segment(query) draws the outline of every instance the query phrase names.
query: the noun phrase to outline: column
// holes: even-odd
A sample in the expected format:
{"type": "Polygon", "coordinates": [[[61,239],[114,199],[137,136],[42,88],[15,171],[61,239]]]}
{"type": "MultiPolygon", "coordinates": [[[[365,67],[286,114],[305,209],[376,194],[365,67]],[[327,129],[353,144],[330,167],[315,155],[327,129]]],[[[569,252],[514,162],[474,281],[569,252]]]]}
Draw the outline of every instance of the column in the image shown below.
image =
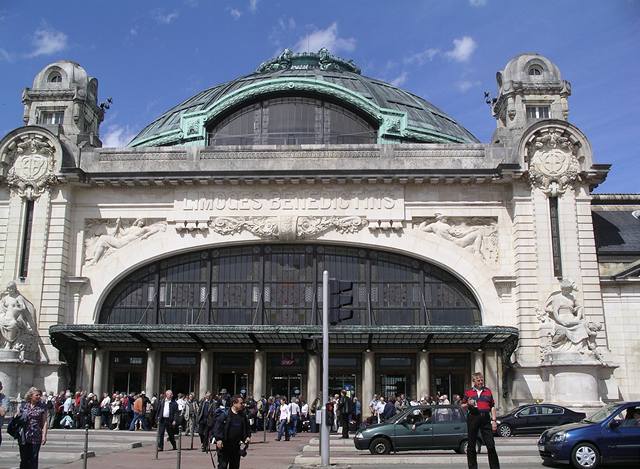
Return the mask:
{"type": "Polygon", "coordinates": [[[88,347],[84,347],[82,350],[82,374],[79,380],[80,389],[89,391],[93,384],[93,356],[94,352],[92,348],[88,347]]]}
{"type": "Polygon", "coordinates": [[[484,352],[473,352],[472,363],[472,368],[471,372],[474,373],[479,372],[484,374],[484,362],[483,358],[484,356],[484,352]]]}
{"type": "Polygon", "coordinates": [[[202,350],[201,353],[200,364],[199,385],[199,389],[198,398],[202,399],[207,391],[212,391],[213,381],[213,361],[214,359],[213,352],[208,350],[202,350]]]}
{"type": "Polygon", "coordinates": [[[106,381],[105,377],[107,372],[108,362],[108,352],[103,349],[98,349],[95,353],[95,359],[94,366],[92,392],[101,398],[102,393],[106,391],[106,381]]]}
{"type": "Polygon", "coordinates": [[[258,399],[263,396],[267,397],[267,381],[266,376],[267,372],[266,359],[266,352],[262,351],[255,351],[254,356],[253,388],[253,395],[254,399],[258,399]]]}
{"type": "Polygon", "coordinates": [[[307,401],[310,405],[316,398],[320,396],[320,391],[319,378],[321,366],[321,358],[319,354],[315,353],[308,353],[307,366],[308,366],[307,373],[307,401]]]}
{"type": "Polygon", "coordinates": [[[151,396],[155,393],[158,393],[158,397],[164,390],[159,390],[160,372],[160,351],[156,350],[148,350],[146,375],[145,392],[147,396],[151,396]]]}
{"type": "Polygon", "coordinates": [[[501,385],[498,374],[498,359],[499,359],[497,350],[490,350],[486,352],[486,359],[485,363],[486,367],[485,372],[485,385],[490,388],[493,392],[494,398],[497,402],[502,393],[501,385]]]}
{"type": "Polygon", "coordinates": [[[428,396],[429,394],[430,383],[429,362],[429,352],[425,351],[422,351],[417,353],[417,373],[416,377],[417,387],[417,391],[415,397],[416,399],[420,399],[424,396],[428,396]]]}
{"type": "Polygon", "coordinates": [[[363,419],[371,415],[369,408],[369,403],[375,392],[375,353],[370,351],[363,353],[362,389],[362,395],[361,399],[362,405],[363,419]]]}

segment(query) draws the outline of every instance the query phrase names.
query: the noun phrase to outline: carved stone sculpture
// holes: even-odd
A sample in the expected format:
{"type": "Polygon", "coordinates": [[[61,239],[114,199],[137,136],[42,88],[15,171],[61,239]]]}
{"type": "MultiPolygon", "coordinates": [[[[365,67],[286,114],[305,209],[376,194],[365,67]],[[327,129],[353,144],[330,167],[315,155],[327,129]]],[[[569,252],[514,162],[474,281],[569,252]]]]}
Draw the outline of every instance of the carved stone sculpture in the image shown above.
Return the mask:
{"type": "Polygon", "coordinates": [[[115,225],[115,229],[110,233],[104,234],[97,234],[87,239],[87,255],[86,259],[89,265],[95,265],[106,255],[112,251],[120,249],[137,240],[144,240],[157,233],[166,230],[166,222],[158,222],[150,225],[146,225],[143,219],[136,219],[129,227],[124,227],[121,218],[117,218],[115,225]]]}
{"type": "Polygon", "coordinates": [[[602,328],[601,324],[586,321],[582,307],[578,304],[574,294],[576,290],[574,283],[569,280],[562,280],[559,291],[552,292],[545,304],[544,311],[539,312],[538,318],[549,332],[550,341],[542,346],[542,360],[551,352],[575,352],[585,355],[591,355],[599,361],[605,363],[597,348],[596,341],[597,334],[602,328]]]}
{"type": "Polygon", "coordinates": [[[6,176],[7,183],[18,196],[31,200],[37,198],[46,190],[59,181],[54,173],[56,165],[56,147],[47,136],[34,132],[17,135],[3,148],[0,160],[10,166],[6,176]]]}
{"type": "Polygon", "coordinates": [[[553,196],[564,193],[569,186],[579,178],[580,164],[575,154],[574,146],[568,137],[563,135],[561,131],[556,129],[551,129],[536,136],[529,148],[530,159],[529,164],[529,176],[532,186],[539,188],[544,192],[553,196]]]}
{"type": "Polygon", "coordinates": [[[211,230],[222,235],[229,235],[246,230],[259,237],[269,239],[289,240],[309,238],[314,237],[331,230],[335,230],[341,233],[355,233],[367,225],[367,221],[360,217],[318,217],[294,216],[292,217],[217,217],[211,220],[209,224],[211,230]]]}
{"type": "Polygon", "coordinates": [[[0,332],[4,343],[2,347],[6,350],[14,350],[22,352],[26,350],[30,351],[34,348],[36,335],[35,316],[35,309],[33,305],[21,295],[17,288],[16,283],[12,281],[8,283],[0,301],[0,332]]]}
{"type": "Polygon", "coordinates": [[[435,213],[435,218],[424,221],[418,225],[418,229],[427,233],[430,233],[453,243],[462,248],[467,250],[489,262],[493,262],[497,261],[498,252],[497,247],[497,229],[494,221],[488,222],[480,218],[469,218],[460,220],[455,222],[451,221],[445,216],[439,213],[435,213]]]}

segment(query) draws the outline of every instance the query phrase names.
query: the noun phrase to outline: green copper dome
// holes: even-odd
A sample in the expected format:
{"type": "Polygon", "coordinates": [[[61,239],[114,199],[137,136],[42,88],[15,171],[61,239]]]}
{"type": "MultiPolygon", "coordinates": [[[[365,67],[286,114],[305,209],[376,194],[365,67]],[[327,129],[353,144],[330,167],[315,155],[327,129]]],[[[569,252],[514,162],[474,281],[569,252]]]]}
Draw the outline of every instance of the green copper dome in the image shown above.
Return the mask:
{"type": "Polygon", "coordinates": [[[374,130],[376,143],[422,142],[429,143],[478,143],[476,137],[450,117],[429,102],[409,92],[379,80],[361,75],[360,70],[353,62],[344,60],[329,54],[325,48],[316,53],[294,54],[287,49],[279,56],[260,65],[254,73],[205,90],[170,109],[142,130],[131,142],[129,146],[206,145],[212,123],[218,122],[242,108],[273,97],[311,97],[340,105],[369,122],[374,130]]]}

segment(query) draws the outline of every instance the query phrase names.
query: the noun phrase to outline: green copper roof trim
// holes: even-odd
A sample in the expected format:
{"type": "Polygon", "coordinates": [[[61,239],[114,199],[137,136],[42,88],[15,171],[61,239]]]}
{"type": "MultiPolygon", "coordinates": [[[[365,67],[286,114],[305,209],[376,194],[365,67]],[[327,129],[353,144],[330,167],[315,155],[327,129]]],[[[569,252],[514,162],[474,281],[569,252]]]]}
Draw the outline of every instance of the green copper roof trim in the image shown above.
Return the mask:
{"type": "Polygon", "coordinates": [[[408,126],[406,112],[381,107],[359,94],[345,87],[326,81],[295,77],[284,77],[266,80],[250,84],[222,97],[206,109],[183,114],[180,119],[180,128],[141,139],[134,139],[128,146],[133,147],[158,146],[169,144],[206,144],[206,124],[210,121],[243,102],[254,100],[258,97],[276,92],[310,92],[332,97],[350,104],[373,120],[378,123],[377,143],[397,142],[398,139],[407,138],[423,142],[438,143],[466,143],[463,139],[441,133],[433,128],[420,128],[408,126]]]}

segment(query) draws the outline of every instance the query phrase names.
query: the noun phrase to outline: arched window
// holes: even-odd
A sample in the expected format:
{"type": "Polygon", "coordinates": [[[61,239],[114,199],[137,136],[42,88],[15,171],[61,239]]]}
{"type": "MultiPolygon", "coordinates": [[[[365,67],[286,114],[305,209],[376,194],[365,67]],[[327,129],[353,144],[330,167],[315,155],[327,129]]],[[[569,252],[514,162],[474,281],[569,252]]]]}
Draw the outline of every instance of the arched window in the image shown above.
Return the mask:
{"type": "Polygon", "coordinates": [[[234,145],[279,144],[284,145],[307,144],[376,143],[376,129],[355,113],[338,105],[321,100],[303,97],[285,97],[269,99],[245,107],[228,116],[209,130],[208,145],[234,145]]]}
{"type": "Polygon", "coordinates": [[[541,76],[543,73],[542,68],[538,65],[531,65],[528,70],[528,74],[531,76],[541,76]]]}
{"type": "Polygon", "coordinates": [[[60,72],[56,71],[52,71],[49,75],[48,78],[48,82],[53,83],[61,83],[62,81],[62,76],[60,72]]]}
{"type": "Polygon", "coordinates": [[[468,288],[451,274],[434,265],[404,256],[381,251],[323,245],[260,245],[256,246],[221,248],[172,257],[144,267],[127,276],[109,294],[100,313],[99,322],[113,324],[210,324],[227,325],[242,324],[307,325],[319,324],[322,308],[322,272],[327,269],[333,277],[353,282],[353,319],[346,324],[355,325],[481,325],[481,316],[477,302],[468,288]]]}

